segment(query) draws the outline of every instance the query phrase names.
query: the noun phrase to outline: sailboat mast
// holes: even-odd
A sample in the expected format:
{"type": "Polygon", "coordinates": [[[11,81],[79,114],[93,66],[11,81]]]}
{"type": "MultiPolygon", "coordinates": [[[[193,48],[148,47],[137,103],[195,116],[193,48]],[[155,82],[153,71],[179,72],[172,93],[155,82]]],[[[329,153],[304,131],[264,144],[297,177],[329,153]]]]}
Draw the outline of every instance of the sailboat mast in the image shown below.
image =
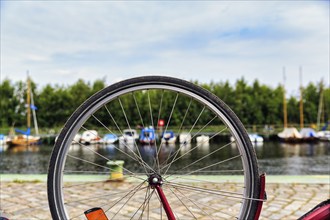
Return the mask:
{"type": "Polygon", "coordinates": [[[27,82],[27,128],[30,128],[31,126],[31,112],[30,105],[31,107],[30,99],[31,101],[30,94],[30,79],[28,75],[27,82]]]}
{"type": "Polygon", "coordinates": [[[304,121],[303,106],[303,92],[302,77],[302,68],[300,65],[299,69],[300,83],[300,127],[301,129],[304,128],[304,121]]]}
{"type": "Polygon", "coordinates": [[[320,96],[318,109],[317,122],[317,127],[318,131],[320,129],[321,117],[322,116],[323,116],[322,118],[324,122],[324,111],[323,107],[324,109],[323,104],[323,79],[320,83],[320,96]]]}
{"type": "Polygon", "coordinates": [[[37,135],[39,135],[39,133],[37,121],[36,112],[36,108],[34,102],[33,93],[31,88],[30,92],[31,100],[31,106],[33,107],[32,110],[33,119],[35,131],[36,136],[37,135]]]}
{"type": "Polygon", "coordinates": [[[285,84],[286,78],[285,71],[285,67],[283,67],[283,110],[284,124],[284,128],[287,128],[287,110],[286,97],[285,84]]]}

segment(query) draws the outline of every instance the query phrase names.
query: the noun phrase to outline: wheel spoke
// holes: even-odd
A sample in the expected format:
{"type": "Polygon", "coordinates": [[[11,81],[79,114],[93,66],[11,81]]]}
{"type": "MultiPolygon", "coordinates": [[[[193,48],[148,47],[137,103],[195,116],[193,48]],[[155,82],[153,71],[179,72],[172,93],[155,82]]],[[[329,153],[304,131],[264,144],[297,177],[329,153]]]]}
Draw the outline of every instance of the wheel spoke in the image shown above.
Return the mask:
{"type": "MultiPolygon", "coordinates": [[[[72,155],[68,154],[67,156],[73,159],[79,160],[80,161],[85,162],[92,165],[102,168],[112,171],[117,171],[115,170],[114,170],[108,167],[98,164],[95,163],[81,158],[76,157],[72,155]]],[[[132,177],[139,179],[140,179],[144,180],[140,177],[139,177],[132,172],[128,170],[125,167],[124,169],[127,171],[133,174],[132,177]]],[[[124,167],[120,166],[122,168],[124,167]]]]}
{"type": "Polygon", "coordinates": [[[187,210],[194,218],[195,219],[197,219],[195,215],[193,213],[182,200],[170,187],[169,189],[171,192],[180,202],[187,210]]]}
{"type": "Polygon", "coordinates": [[[144,122],[142,118],[142,117],[139,106],[138,105],[135,95],[135,94],[133,91],[132,94],[135,104],[137,108],[138,113],[141,121],[142,126],[145,127],[144,122]]]}
{"type": "MultiPolygon", "coordinates": [[[[159,107],[157,119],[157,124],[156,131],[158,131],[159,126],[159,122],[162,110],[163,100],[164,94],[164,90],[160,90],[162,91],[161,93],[161,97],[159,107]]],[[[158,173],[160,173],[160,165],[158,155],[156,155],[156,162],[158,173]]],[[[158,152],[158,149],[157,140],[156,138],[155,144],[156,148],[156,152],[158,152]]]]}
{"type": "MultiPolygon", "coordinates": [[[[125,152],[119,148],[115,146],[115,150],[116,149],[127,156],[136,161],[145,169],[146,173],[149,173],[146,171],[146,167],[147,167],[152,171],[154,170],[142,159],[141,155],[138,155],[125,143],[124,142],[124,147],[125,145],[135,157],[134,159],[131,155],[130,155],[125,152]]],[[[120,131],[121,135],[124,135],[122,131],[119,127],[112,115],[106,106],[105,104],[104,106],[108,112],[108,113],[114,122],[118,130],[120,131]]],[[[93,115],[94,118],[106,129],[111,133],[113,134],[108,128],[107,126],[106,126],[98,119],[93,115]]],[[[140,152],[136,144],[135,142],[135,144],[136,148],[138,149],[138,153],[140,154],[140,152]]]]}
{"type": "MultiPolygon", "coordinates": [[[[137,191],[142,190],[144,189],[142,188],[141,190],[141,186],[142,186],[144,182],[135,187],[131,190],[124,196],[112,206],[106,211],[105,212],[105,213],[111,209],[111,208],[117,204],[123,199],[128,196],[128,195],[133,193],[133,196],[137,191]]],[[[115,194],[109,194],[98,197],[94,197],[93,199],[98,199],[104,197],[110,196],[118,194],[123,194],[121,193],[117,193],[115,194]]],[[[69,218],[72,219],[78,218],[84,215],[83,213],[81,214],[80,214],[76,216],[69,218]]],[[[90,200],[92,199],[84,199],[80,200],[76,200],[79,201],[83,201],[90,200]]],[[[103,206],[108,205],[108,203],[100,205],[100,207],[105,207],[103,206]]]]}
{"type": "MultiPolygon", "coordinates": [[[[165,134],[167,131],[169,125],[172,118],[172,115],[174,111],[178,98],[179,93],[177,93],[176,96],[175,100],[172,106],[171,112],[168,119],[167,118],[167,123],[165,129],[163,133],[165,134]]],[[[160,144],[160,146],[157,152],[157,159],[159,156],[159,152],[160,152],[163,145],[163,139],[161,139],[160,144]]]]}
{"type": "MultiPolygon", "coordinates": [[[[203,143],[201,143],[197,145],[193,148],[186,152],[182,155],[177,158],[176,157],[179,152],[179,150],[185,145],[181,145],[180,147],[175,154],[174,158],[172,159],[171,163],[168,164],[162,168],[162,170],[166,168],[166,172],[165,170],[164,175],[166,175],[170,167],[174,162],[178,161],[178,160],[194,150],[203,145],[203,143]]],[[[228,128],[224,128],[224,129],[216,133],[208,139],[210,140],[214,138],[216,136],[220,134],[228,128]]]]}
{"type": "MultiPolygon", "coordinates": [[[[179,196],[181,196],[186,199],[188,200],[194,205],[207,216],[211,219],[213,219],[210,214],[205,211],[191,199],[188,197],[177,188],[174,189],[181,195],[179,196]]],[[[202,206],[207,207],[209,206],[206,206],[202,204],[201,204],[202,206]]]]}
{"type": "Polygon", "coordinates": [[[186,190],[192,191],[196,191],[209,194],[225,197],[233,198],[236,199],[247,200],[260,201],[264,201],[263,199],[259,199],[253,198],[244,197],[242,193],[230,192],[227,191],[213,190],[203,188],[192,186],[181,184],[169,182],[167,182],[165,183],[175,188],[180,188],[186,190]],[[239,196],[240,195],[242,196],[239,196]]]}
{"type": "Polygon", "coordinates": [[[229,143],[221,147],[216,149],[210,153],[204,156],[197,160],[196,160],[188,165],[180,169],[181,170],[183,170],[201,161],[202,160],[203,160],[208,157],[217,152],[228,146],[229,146],[233,143],[234,143],[234,141],[230,143],[229,143]]]}
{"type": "Polygon", "coordinates": [[[235,159],[241,157],[241,155],[237,155],[237,156],[232,157],[225,160],[220,161],[209,165],[198,169],[187,173],[186,175],[190,175],[192,174],[208,168],[224,163],[235,159]]]}
{"type": "MultiPolygon", "coordinates": [[[[151,123],[153,129],[155,129],[154,121],[153,118],[153,114],[151,102],[149,91],[150,90],[147,90],[147,94],[148,100],[149,111],[151,123]]],[[[159,162],[157,154],[154,161],[154,166],[153,166],[155,170],[159,170],[159,162]]],[[[158,152],[157,141],[156,136],[155,138],[155,144],[156,152],[158,152]]],[[[149,146],[151,146],[151,144],[149,141],[149,146]]],[[[159,113],[160,115],[160,111],[159,109],[159,113]]],[[[156,132],[157,128],[155,131],[156,132]]],[[[157,124],[158,126],[158,123],[157,124]]]]}
{"type": "MultiPolygon", "coordinates": [[[[213,206],[205,205],[202,203],[201,203],[198,205],[205,207],[207,209],[211,209],[216,212],[219,212],[228,216],[232,218],[237,219],[237,217],[224,212],[217,209],[213,208],[213,206]]],[[[195,199],[192,199],[187,196],[183,193],[177,188],[174,189],[177,190],[182,196],[186,198],[198,207],[198,206],[194,200],[195,199]]],[[[214,218],[204,211],[204,209],[200,208],[199,208],[202,212],[208,214],[206,215],[212,219],[214,218]]]]}
{"type": "MultiPolygon", "coordinates": [[[[100,157],[104,159],[108,162],[114,162],[114,161],[108,158],[97,152],[91,148],[86,145],[84,145],[78,142],[75,143],[77,143],[81,146],[87,149],[100,157]]],[[[129,173],[134,174],[134,173],[121,165],[118,167],[120,167],[129,173]]],[[[117,150],[122,151],[122,150],[116,147],[115,147],[117,150]]],[[[129,155],[124,152],[126,155],[131,156],[129,155]]],[[[85,129],[87,128],[82,127],[85,129]]],[[[130,157],[133,159],[135,158],[130,157]]]]}
{"type": "Polygon", "coordinates": [[[147,205],[148,202],[149,204],[150,199],[153,194],[155,190],[151,191],[153,192],[148,194],[148,190],[150,190],[150,187],[148,187],[144,201],[139,207],[131,218],[132,220],[134,217],[141,208],[142,208],[142,211],[140,216],[139,219],[143,219],[142,218],[144,211],[144,210],[147,205]]]}
{"type": "MultiPolygon", "coordinates": [[[[127,191],[123,191],[123,192],[110,193],[92,197],[84,198],[79,199],[66,202],[65,203],[65,204],[78,203],[76,202],[86,201],[93,200],[97,200],[101,198],[107,197],[110,198],[114,196],[120,195],[126,193],[127,195],[127,191]]],[[[135,190],[134,189],[130,191],[128,192],[131,193],[135,190]]],[[[78,184],[77,186],[79,186],[78,184]]]]}
{"type": "MultiPolygon", "coordinates": [[[[149,195],[150,197],[150,187],[148,187],[145,194],[144,202],[141,204],[143,205],[141,214],[139,218],[140,219],[142,218],[144,211],[147,205],[146,205],[150,200],[149,195]]],[[[133,218],[133,217],[135,214],[131,217],[133,218]]]]}
{"type": "Polygon", "coordinates": [[[142,183],[135,187],[134,190],[133,192],[133,190],[128,193],[112,205],[104,212],[106,213],[112,208],[115,206],[125,198],[128,196],[130,197],[126,200],[126,201],[115,214],[112,218],[113,220],[115,217],[130,200],[138,191],[148,188],[148,186],[146,187],[141,188],[142,186],[145,182],[142,182],[142,183]]]}
{"type": "MultiPolygon", "coordinates": [[[[192,98],[190,98],[190,101],[186,110],[183,118],[178,131],[178,134],[180,134],[182,128],[186,117],[190,108],[192,102],[192,98]]],[[[166,160],[163,164],[167,164],[168,160],[170,159],[170,155],[169,154],[166,160]]],[[[175,152],[175,154],[180,151],[181,145],[177,152],[175,152]]],[[[183,143],[186,141],[187,141],[187,137],[186,137],[184,142],[183,143]]],[[[160,166],[158,163],[158,168],[160,168],[160,166]]],[[[160,169],[159,172],[160,174],[160,169]]]]}
{"type": "MultiPolygon", "coordinates": [[[[223,184],[223,182],[216,181],[206,180],[195,178],[188,178],[184,176],[191,176],[189,175],[181,175],[179,176],[170,176],[174,179],[168,179],[171,177],[167,177],[163,178],[165,179],[170,182],[171,182],[178,179],[181,180],[187,180],[194,182],[208,183],[217,184],[223,184]]],[[[244,172],[241,170],[236,170],[236,172],[244,172]]]]}
{"type": "MultiPolygon", "coordinates": [[[[161,170],[167,168],[165,172],[164,173],[165,176],[170,167],[175,161],[179,159],[180,158],[176,159],[177,156],[180,151],[185,145],[186,144],[182,143],[179,148],[174,154],[174,156],[172,160],[169,164],[166,164],[169,158],[166,160],[165,165],[161,170]]],[[[209,124],[218,116],[216,116],[213,118],[205,125],[199,130],[197,132],[193,137],[191,137],[189,141],[190,141],[196,136],[209,124]]],[[[189,133],[190,135],[193,128],[194,128],[196,123],[197,123],[198,119],[197,119],[195,123],[191,129],[190,129],[189,133]]],[[[219,133],[217,133],[210,138],[211,139],[217,135],[221,133],[220,131],[219,133]]],[[[200,115],[198,116],[200,117],[204,110],[204,107],[200,115]]],[[[186,142],[187,140],[187,136],[185,140],[186,142]]],[[[197,146],[194,148],[193,149],[197,148],[197,146]]],[[[190,152],[190,151],[186,153],[186,154],[190,152]]],[[[199,146],[202,145],[201,143],[199,146]]],[[[181,155],[180,159],[182,157],[181,155]]]]}
{"type": "MultiPolygon", "coordinates": [[[[119,103],[121,108],[127,124],[129,129],[131,130],[132,129],[128,119],[125,111],[120,98],[118,98],[119,103]]],[[[144,167],[146,174],[148,173],[147,170],[145,163],[146,164],[143,160],[139,149],[135,141],[134,142],[135,146],[137,149],[138,154],[139,158],[140,162],[141,160],[141,165],[144,167]]],[[[153,171],[152,167],[151,170],[153,171]]]]}

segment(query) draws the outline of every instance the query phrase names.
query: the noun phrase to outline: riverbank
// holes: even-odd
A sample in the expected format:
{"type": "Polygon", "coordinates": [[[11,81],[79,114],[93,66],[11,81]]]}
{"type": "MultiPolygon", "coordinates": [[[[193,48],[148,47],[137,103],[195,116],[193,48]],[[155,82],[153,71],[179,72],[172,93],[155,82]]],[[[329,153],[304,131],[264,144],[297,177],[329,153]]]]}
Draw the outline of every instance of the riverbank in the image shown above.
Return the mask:
{"type": "MultiPolygon", "coordinates": [[[[321,202],[329,198],[330,187],[328,175],[282,176],[277,176],[267,176],[266,181],[267,181],[266,188],[268,200],[264,204],[260,219],[297,219],[316,205],[321,202]]],[[[47,196],[46,175],[28,175],[6,174],[0,174],[0,211],[1,215],[13,220],[51,219],[48,204],[47,196]]],[[[90,190],[85,192],[93,191],[93,193],[101,189],[97,187],[88,189],[90,190]]],[[[85,181],[88,181],[89,177],[87,175],[85,181]]],[[[212,199],[208,199],[209,203],[212,203],[212,199]]],[[[86,194],[81,196],[86,198],[86,194]]],[[[235,183],[229,183],[235,186],[235,183]]]]}

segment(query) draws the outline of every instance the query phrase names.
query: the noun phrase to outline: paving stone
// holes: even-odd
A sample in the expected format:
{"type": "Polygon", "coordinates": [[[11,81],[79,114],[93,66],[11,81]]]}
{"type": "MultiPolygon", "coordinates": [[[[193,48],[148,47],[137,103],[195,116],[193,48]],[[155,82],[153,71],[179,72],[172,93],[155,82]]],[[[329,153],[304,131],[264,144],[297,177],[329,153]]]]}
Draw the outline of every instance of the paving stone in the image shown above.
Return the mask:
{"type": "MultiPolygon", "coordinates": [[[[329,198],[329,184],[270,183],[266,185],[268,201],[264,203],[260,219],[297,219],[307,212],[319,203],[329,198]]],[[[0,197],[0,214],[14,220],[51,219],[47,197],[47,188],[45,183],[40,183],[26,182],[22,183],[12,182],[1,182],[0,197]]],[[[80,210],[86,210],[91,208],[88,199],[95,196],[93,204],[103,204],[108,208],[117,202],[117,204],[114,209],[119,210],[122,205],[127,202],[128,206],[120,211],[116,217],[127,218],[133,215],[137,212],[136,217],[141,213],[141,209],[137,211],[145,197],[146,193],[146,189],[141,190],[135,194],[132,199],[127,198],[119,202],[119,197],[126,194],[116,195],[113,194],[117,189],[123,192],[128,189],[133,189],[131,183],[106,183],[92,184],[82,187],[76,183],[68,184],[65,193],[74,192],[78,194],[70,196],[72,203],[69,204],[72,209],[81,208],[80,210]]],[[[231,215],[239,208],[240,200],[227,197],[223,197],[210,194],[201,198],[199,193],[194,193],[188,190],[180,189],[181,195],[178,190],[171,192],[168,188],[164,190],[175,212],[179,219],[193,219],[192,215],[188,211],[176,197],[179,196],[186,203],[190,210],[196,211],[196,218],[201,219],[232,219],[231,215]],[[202,215],[210,214],[212,217],[202,215]]],[[[149,214],[150,219],[158,219],[161,211],[164,219],[166,219],[165,212],[159,208],[160,203],[154,194],[151,198],[156,201],[154,204],[150,205],[149,209],[155,211],[149,214]]],[[[241,191],[241,185],[233,183],[229,183],[218,186],[220,190],[241,191]]],[[[83,211],[77,211],[76,214],[84,218],[83,211]]],[[[113,216],[115,211],[108,215],[113,216]]],[[[141,188],[146,186],[144,184],[141,188]]]]}

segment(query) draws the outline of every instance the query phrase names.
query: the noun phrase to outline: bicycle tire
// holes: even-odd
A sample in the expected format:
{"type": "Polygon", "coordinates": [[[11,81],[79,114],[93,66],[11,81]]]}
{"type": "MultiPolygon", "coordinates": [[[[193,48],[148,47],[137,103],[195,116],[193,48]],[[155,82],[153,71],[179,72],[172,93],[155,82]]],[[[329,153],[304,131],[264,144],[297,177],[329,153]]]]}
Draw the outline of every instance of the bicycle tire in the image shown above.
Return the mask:
{"type": "MultiPolygon", "coordinates": [[[[55,144],[53,150],[50,160],[48,174],[48,197],[50,209],[53,219],[68,219],[72,218],[70,211],[77,202],[72,202],[73,205],[67,205],[70,201],[65,200],[69,197],[75,195],[75,192],[64,192],[65,183],[65,168],[69,159],[81,163],[86,162],[87,159],[80,160],[68,153],[72,147],[72,141],[75,135],[83,129],[87,129],[83,126],[90,120],[100,111],[117,100],[123,100],[131,94],[143,94],[148,93],[150,114],[145,117],[151,117],[152,124],[154,125],[152,111],[155,111],[150,102],[149,92],[154,91],[176,95],[176,98],[189,98],[198,107],[203,109],[199,115],[202,115],[205,108],[208,114],[215,114],[214,118],[220,122],[234,138],[234,144],[239,153],[238,160],[242,168],[242,183],[244,186],[238,199],[241,204],[239,208],[235,209],[235,217],[238,219],[253,219],[256,212],[260,187],[259,184],[259,175],[256,156],[254,150],[244,127],[238,118],[230,108],[216,96],[208,91],[190,82],[175,78],[160,76],[145,76],[129,79],[113,84],[98,92],[85,101],[70,117],[61,131],[55,144]]],[[[158,160],[158,172],[157,169],[157,161],[159,158],[159,153],[164,143],[160,142],[158,148],[156,140],[156,156],[153,162],[153,167],[143,160],[139,147],[135,143],[136,149],[137,166],[141,165],[139,172],[144,169],[147,180],[151,175],[151,173],[156,173],[160,176],[164,174],[164,183],[163,188],[169,190],[167,194],[174,194],[171,199],[176,205],[172,207],[173,211],[176,216],[185,216],[188,218],[198,218],[193,214],[190,216],[189,212],[193,212],[188,207],[184,208],[185,204],[175,194],[174,189],[179,193],[188,192],[189,188],[197,185],[194,181],[189,185],[180,186],[181,182],[172,183],[177,185],[172,185],[168,179],[176,174],[171,170],[172,174],[166,173],[177,158],[179,149],[184,145],[180,145],[173,155],[168,154],[165,163],[161,168],[158,160]],[[183,215],[175,208],[180,206],[183,210],[183,215]],[[180,192],[177,187],[183,187],[180,192]],[[174,159],[171,157],[176,153],[174,159]],[[167,162],[172,159],[171,164],[167,162]]],[[[210,210],[205,211],[196,204],[194,205],[193,196],[204,193],[198,188],[199,192],[183,198],[193,205],[197,211],[198,215],[209,214],[209,218],[233,218],[228,211],[218,215],[214,207],[210,210]]],[[[204,177],[201,173],[205,171],[210,173],[218,171],[211,170],[225,162],[217,162],[208,164],[201,168],[195,168],[196,160],[186,166],[194,166],[194,170],[185,171],[189,175],[193,174],[204,177]]],[[[150,181],[145,194],[144,204],[148,198],[157,201],[156,197],[151,192],[150,181]]],[[[147,205],[143,204],[143,210],[138,209],[133,217],[142,211],[141,218],[144,218],[146,214],[149,219],[153,213],[144,213],[147,205]]],[[[135,116],[143,121],[139,107],[137,107],[135,116]]],[[[205,191],[216,193],[218,191],[222,193],[222,191],[217,189],[209,189],[206,185],[205,191]]],[[[213,158],[212,154],[217,154],[220,148],[217,148],[206,157],[213,158]]],[[[164,215],[160,206],[158,212],[162,213],[155,219],[161,219],[164,215]]],[[[173,111],[181,112],[181,109],[174,110],[174,105],[169,117],[169,125],[173,111]]],[[[197,180],[203,183],[212,185],[212,181],[203,180],[197,180]]],[[[110,219],[124,218],[118,211],[120,217],[114,216],[110,219]]],[[[129,126],[127,113],[123,110],[126,120],[129,126]]],[[[78,148],[87,148],[84,144],[79,144],[78,148]]],[[[198,151],[199,147],[197,145],[191,152],[198,151]]],[[[235,198],[237,192],[233,190],[232,197],[235,198]]],[[[224,198],[230,200],[230,195],[226,194],[224,198]]],[[[220,185],[226,181],[221,180],[216,186],[220,185]]],[[[95,150],[94,156],[98,158],[98,154],[95,150]]],[[[69,182],[79,181],[71,178],[69,182]]],[[[227,158],[225,161],[230,159],[230,161],[238,159],[227,158]]],[[[172,178],[180,178],[181,174],[172,178]]],[[[157,108],[162,107],[162,101],[157,108]]],[[[77,218],[83,218],[80,214],[77,218]]],[[[135,178],[140,177],[137,173],[135,178]]],[[[83,175],[88,172],[83,171],[83,175]]],[[[127,203],[132,202],[128,199],[127,203]]],[[[220,176],[223,174],[216,173],[220,176]]],[[[81,189],[80,193],[85,190],[81,189]]],[[[195,121],[195,125],[199,122],[195,121]]],[[[107,211],[111,212],[111,208],[107,211]]],[[[132,218],[131,214],[128,218],[132,218]]],[[[193,130],[194,126],[190,129],[193,130]]]]}

